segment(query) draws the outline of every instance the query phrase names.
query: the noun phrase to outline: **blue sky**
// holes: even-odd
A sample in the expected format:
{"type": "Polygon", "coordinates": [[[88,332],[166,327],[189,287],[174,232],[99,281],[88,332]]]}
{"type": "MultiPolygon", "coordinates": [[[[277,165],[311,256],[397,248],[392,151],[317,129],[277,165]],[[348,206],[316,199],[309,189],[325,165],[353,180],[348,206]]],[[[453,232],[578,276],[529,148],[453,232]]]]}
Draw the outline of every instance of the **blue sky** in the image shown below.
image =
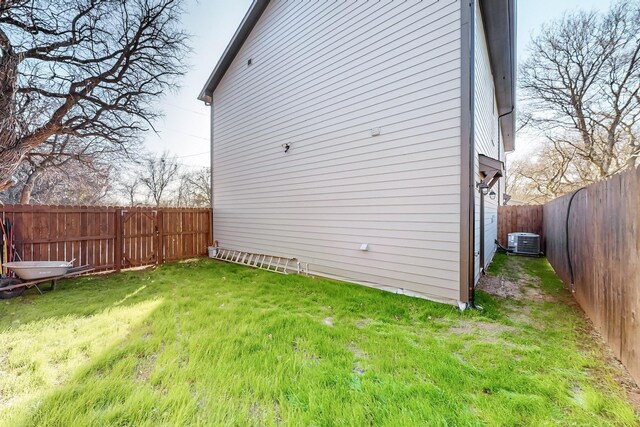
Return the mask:
{"type": "MultiPolygon", "coordinates": [[[[150,151],[160,152],[167,149],[180,158],[179,162],[187,168],[206,167],[209,163],[209,123],[208,108],[196,98],[208,76],[211,72],[250,5],[252,0],[189,0],[187,4],[187,12],[184,18],[184,24],[193,37],[192,41],[193,53],[189,62],[189,71],[183,80],[181,88],[167,95],[157,106],[165,112],[165,119],[157,123],[158,136],[149,131],[144,142],[150,151]]],[[[526,56],[526,47],[532,35],[536,33],[542,24],[561,17],[567,11],[579,9],[605,9],[610,5],[610,0],[518,0],[518,50],[520,59],[526,56]]],[[[526,149],[526,144],[520,144],[518,151],[526,149]]]]}
{"type": "Polygon", "coordinates": [[[526,55],[526,48],[531,37],[531,35],[536,33],[540,28],[542,24],[562,17],[565,12],[579,10],[606,10],[612,2],[609,0],[518,0],[518,8],[517,12],[518,16],[518,48],[519,56],[526,55]]]}

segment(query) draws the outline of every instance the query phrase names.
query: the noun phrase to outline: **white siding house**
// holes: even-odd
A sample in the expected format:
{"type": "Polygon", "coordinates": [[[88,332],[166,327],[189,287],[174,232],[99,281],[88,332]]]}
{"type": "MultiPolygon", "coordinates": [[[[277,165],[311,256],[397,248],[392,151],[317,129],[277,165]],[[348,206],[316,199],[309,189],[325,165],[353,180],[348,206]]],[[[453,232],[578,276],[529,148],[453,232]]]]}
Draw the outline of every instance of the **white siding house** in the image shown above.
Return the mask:
{"type": "Polygon", "coordinates": [[[461,0],[400,1],[384,0],[376,2],[256,0],[203,89],[200,99],[211,105],[213,219],[214,238],[225,248],[295,258],[309,265],[310,272],[402,293],[450,303],[469,301],[482,264],[478,256],[483,253],[486,266],[495,251],[497,208],[503,190],[499,181],[492,188],[497,197],[484,196],[484,231],[480,222],[480,192],[475,186],[486,177],[479,159],[503,160],[505,151],[513,149],[513,114],[504,114],[513,111],[514,0],[483,1],[472,7],[461,0]],[[484,235],[484,252],[479,246],[484,235]]]}
{"type": "MultiPolygon", "coordinates": [[[[505,162],[505,152],[498,124],[497,100],[495,94],[495,89],[483,19],[478,4],[476,4],[475,57],[474,71],[475,75],[475,170],[476,180],[481,181],[479,158],[480,154],[505,162]]],[[[475,281],[479,279],[482,267],[488,265],[491,261],[496,249],[495,241],[497,237],[497,210],[499,201],[499,195],[503,193],[504,182],[500,179],[492,189],[495,193],[495,198],[489,197],[484,197],[484,247],[481,251],[481,196],[479,191],[475,193],[475,275],[475,281]]]]}

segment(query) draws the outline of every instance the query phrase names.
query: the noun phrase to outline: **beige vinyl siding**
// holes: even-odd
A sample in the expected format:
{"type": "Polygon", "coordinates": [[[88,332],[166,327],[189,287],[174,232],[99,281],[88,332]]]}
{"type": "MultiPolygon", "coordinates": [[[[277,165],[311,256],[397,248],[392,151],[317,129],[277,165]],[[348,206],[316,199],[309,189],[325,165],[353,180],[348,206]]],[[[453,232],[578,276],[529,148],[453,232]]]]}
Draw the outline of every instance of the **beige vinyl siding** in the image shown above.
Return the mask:
{"type": "Polygon", "coordinates": [[[213,94],[213,140],[214,236],[224,247],[297,258],[313,272],[385,287],[397,288],[438,300],[453,302],[459,298],[460,110],[460,13],[458,0],[435,1],[313,2],[272,0],[213,94]],[[371,136],[372,128],[380,128],[380,136],[371,136]],[[360,251],[360,244],[369,243],[369,251],[360,251]],[[289,152],[284,154],[283,143],[292,144],[289,152]]]}
{"type": "MultiPolygon", "coordinates": [[[[499,132],[497,106],[496,102],[494,80],[492,75],[485,32],[479,5],[476,5],[475,61],[475,124],[476,182],[481,180],[479,172],[478,155],[482,154],[497,159],[504,160],[504,147],[498,137],[499,132]]],[[[492,189],[497,193],[494,201],[489,196],[485,197],[484,204],[485,210],[484,223],[485,229],[484,248],[485,266],[489,265],[495,253],[496,248],[495,241],[497,237],[497,211],[499,200],[503,192],[503,182],[501,179],[492,189]]],[[[480,194],[476,191],[475,226],[476,280],[478,280],[480,273],[480,194]]]]}

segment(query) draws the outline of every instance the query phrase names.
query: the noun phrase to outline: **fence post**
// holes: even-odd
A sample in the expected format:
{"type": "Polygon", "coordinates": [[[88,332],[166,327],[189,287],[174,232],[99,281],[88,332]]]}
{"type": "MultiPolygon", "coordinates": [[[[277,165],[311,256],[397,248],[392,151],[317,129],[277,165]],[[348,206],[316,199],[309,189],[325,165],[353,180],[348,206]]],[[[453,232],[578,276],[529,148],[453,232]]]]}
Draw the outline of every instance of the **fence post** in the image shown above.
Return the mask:
{"type": "Polygon", "coordinates": [[[122,236],[123,232],[122,227],[122,209],[118,208],[114,212],[115,218],[115,230],[114,253],[114,258],[115,270],[120,273],[122,266],[122,245],[123,241],[122,236]]]}
{"type": "Polygon", "coordinates": [[[213,210],[212,208],[208,210],[208,239],[207,246],[211,244],[213,244],[213,210]]]}
{"type": "Polygon", "coordinates": [[[158,264],[162,264],[165,262],[164,251],[164,242],[163,227],[163,223],[164,209],[158,209],[157,214],[156,220],[157,234],[157,248],[158,254],[157,258],[158,264]]]}

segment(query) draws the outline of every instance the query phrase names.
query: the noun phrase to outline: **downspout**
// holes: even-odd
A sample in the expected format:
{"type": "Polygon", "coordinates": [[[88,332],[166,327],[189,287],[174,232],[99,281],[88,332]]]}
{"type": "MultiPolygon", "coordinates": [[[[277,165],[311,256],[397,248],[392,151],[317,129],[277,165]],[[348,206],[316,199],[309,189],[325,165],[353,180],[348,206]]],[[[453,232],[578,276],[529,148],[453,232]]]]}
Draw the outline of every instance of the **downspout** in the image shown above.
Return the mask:
{"type": "Polygon", "coordinates": [[[502,118],[513,113],[515,108],[516,107],[512,105],[511,109],[509,111],[498,116],[498,131],[499,129],[498,136],[498,156],[500,156],[500,146],[501,138],[500,140],[501,132],[501,122],[502,118]]]}
{"type": "Polygon", "coordinates": [[[216,237],[214,233],[214,223],[216,222],[214,206],[214,194],[215,196],[214,187],[214,108],[212,98],[210,98],[210,102],[205,103],[210,107],[210,180],[211,222],[209,225],[211,228],[211,240],[215,241],[216,237]]]}
{"type": "Polygon", "coordinates": [[[479,217],[479,252],[480,274],[484,274],[485,264],[485,213],[484,198],[485,196],[481,189],[478,190],[480,199],[479,204],[479,210],[480,208],[479,217]]]}
{"type": "Polygon", "coordinates": [[[470,74],[469,89],[469,107],[470,111],[469,134],[469,180],[468,187],[469,209],[468,213],[469,225],[468,277],[469,293],[469,307],[476,308],[475,301],[475,193],[475,106],[475,45],[476,23],[476,7],[475,0],[470,0],[469,5],[470,10],[469,25],[469,50],[470,57],[469,70],[470,74]]]}
{"type": "MultiPolygon", "coordinates": [[[[499,115],[497,120],[498,130],[498,160],[502,161],[501,156],[501,132],[502,134],[501,127],[501,116],[499,115]]],[[[500,179],[497,184],[498,184],[498,192],[497,205],[500,207],[502,194],[501,193],[501,186],[500,179]]],[[[505,155],[505,159],[503,163],[504,165],[503,177],[504,178],[506,183],[506,152],[505,155]]]]}

